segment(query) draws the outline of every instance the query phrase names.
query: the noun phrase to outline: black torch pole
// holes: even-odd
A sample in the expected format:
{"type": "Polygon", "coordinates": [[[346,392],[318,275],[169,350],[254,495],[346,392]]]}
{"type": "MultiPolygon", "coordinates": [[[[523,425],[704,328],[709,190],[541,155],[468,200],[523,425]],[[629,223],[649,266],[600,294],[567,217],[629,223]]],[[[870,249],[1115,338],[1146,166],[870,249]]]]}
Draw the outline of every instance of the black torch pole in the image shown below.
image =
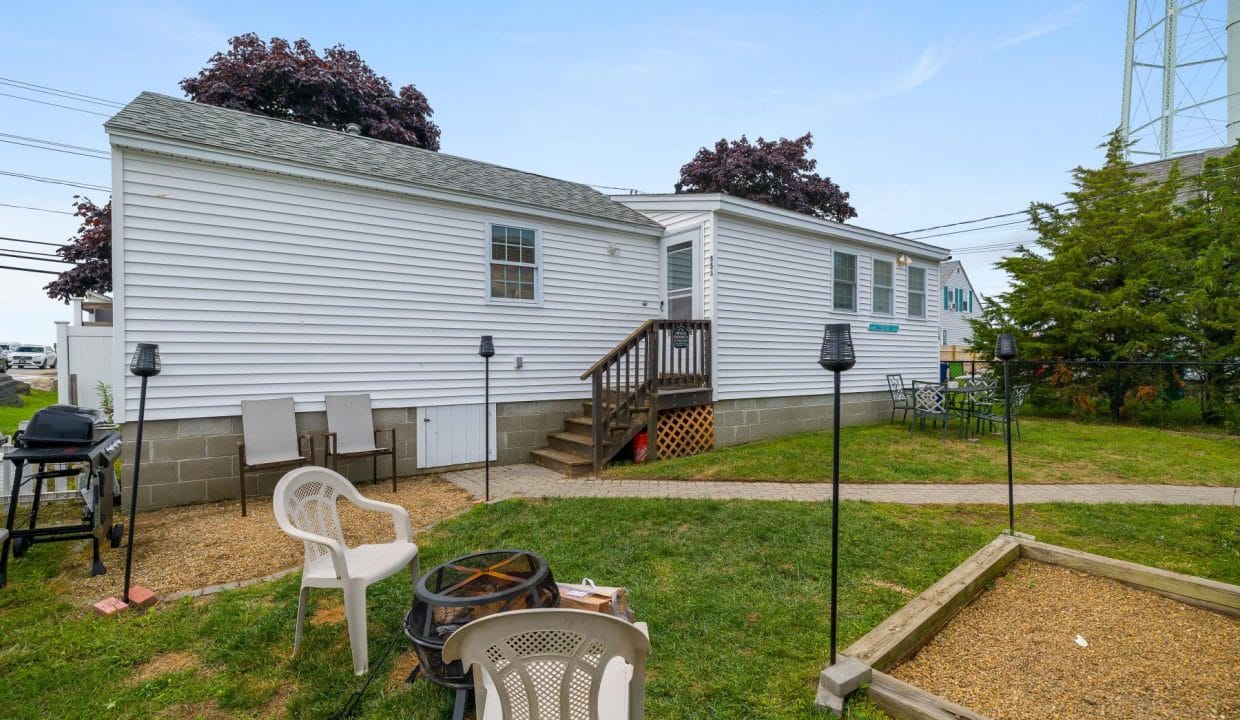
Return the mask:
{"type": "Polygon", "coordinates": [[[837,587],[838,565],[839,491],[840,420],[841,404],[840,400],[841,384],[840,371],[834,371],[833,448],[832,469],[832,540],[831,563],[830,616],[830,656],[832,665],[836,662],[837,634],[837,587]]]}
{"type": "Polygon", "coordinates": [[[1007,456],[1009,515],[1009,534],[1014,534],[1014,491],[1011,428],[1011,405],[1009,360],[1004,359],[1005,414],[1005,436],[1007,456]]]}
{"type": "Polygon", "coordinates": [[[148,377],[143,376],[141,382],[140,399],[136,439],[133,477],[131,483],[131,498],[129,510],[129,519],[124,579],[122,599],[127,605],[130,601],[129,594],[130,588],[136,514],[136,508],[138,497],[139,476],[141,460],[145,405],[148,377]]]}
{"type": "Polygon", "coordinates": [[[489,426],[490,422],[489,395],[489,368],[490,356],[485,356],[484,361],[485,365],[484,396],[484,491],[485,502],[489,502],[490,468],[490,452],[489,447],[490,437],[489,426]]]}

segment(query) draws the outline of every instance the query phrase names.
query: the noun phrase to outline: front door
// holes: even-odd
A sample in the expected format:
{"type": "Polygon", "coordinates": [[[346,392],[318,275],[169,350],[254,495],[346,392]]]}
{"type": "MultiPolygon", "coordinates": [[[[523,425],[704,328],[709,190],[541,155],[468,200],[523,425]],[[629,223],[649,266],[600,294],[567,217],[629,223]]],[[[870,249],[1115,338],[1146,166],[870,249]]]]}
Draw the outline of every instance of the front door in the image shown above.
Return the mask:
{"type": "Polygon", "coordinates": [[[663,293],[662,310],[664,318],[671,320],[690,320],[701,316],[701,301],[699,284],[700,228],[693,229],[665,236],[662,240],[663,262],[663,293]]]}

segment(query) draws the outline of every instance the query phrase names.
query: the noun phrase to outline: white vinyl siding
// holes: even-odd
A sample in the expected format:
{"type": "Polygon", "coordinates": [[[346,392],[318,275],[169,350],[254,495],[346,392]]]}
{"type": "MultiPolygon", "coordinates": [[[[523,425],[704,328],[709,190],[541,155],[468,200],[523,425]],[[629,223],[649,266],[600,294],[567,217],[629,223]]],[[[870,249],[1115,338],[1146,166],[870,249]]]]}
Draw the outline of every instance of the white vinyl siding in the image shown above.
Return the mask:
{"type": "MultiPolygon", "coordinates": [[[[494,334],[497,355],[491,362],[492,402],[585,398],[591,391],[578,375],[646,319],[658,315],[659,262],[657,238],[539,218],[498,216],[480,210],[332,183],[274,174],[125,150],[117,190],[125,210],[116,230],[118,309],[124,358],[138,341],[160,343],[164,371],[150,386],[147,417],[162,419],[236,415],[242,399],[293,396],[299,411],[320,410],[327,393],[369,392],[376,407],[439,406],[482,403],[482,366],[477,354],[479,335],[494,334]],[[487,266],[490,222],[537,229],[542,252],[542,305],[488,303],[487,266]],[[516,355],[524,356],[524,369],[513,368],[516,355]]],[[[126,422],[136,419],[138,380],[126,374],[122,391],[126,422]]]]}
{"type": "Polygon", "coordinates": [[[943,300],[944,309],[941,314],[940,327],[942,331],[944,345],[966,346],[972,342],[972,328],[969,321],[983,316],[983,300],[973,289],[965,272],[953,263],[950,267],[955,267],[942,279],[942,287],[939,293],[943,300]]]}
{"type": "Polygon", "coordinates": [[[907,270],[908,276],[908,290],[907,313],[910,318],[924,319],[926,315],[926,308],[927,286],[926,279],[927,273],[924,267],[909,266],[907,270]]]}
{"type": "Polygon", "coordinates": [[[833,291],[832,296],[833,308],[838,311],[854,311],[858,308],[857,297],[857,276],[858,268],[857,255],[836,251],[833,256],[832,264],[833,282],[833,291]]]}
{"type": "MultiPolygon", "coordinates": [[[[895,313],[899,320],[897,333],[870,331],[870,322],[892,325],[892,317],[869,314],[873,249],[817,235],[723,214],[716,215],[715,340],[715,400],[829,394],[830,378],[817,363],[824,323],[845,321],[851,324],[858,361],[856,367],[841,377],[847,392],[886,390],[886,373],[902,373],[907,380],[938,378],[938,348],[937,309],[927,319],[906,319],[905,272],[895,273],[895,313]],[[832,311],[832,258],[836,249],[858,257],[856,274],[861,312],[832,311]]],[[[937,275],[931,270],[925,281],[935,287],[937,275]]]]}
{"type": "Polygon", "coordinates": [[[873,263],[872,298],[871,297],[872,311],[875,315],[884,315],[889,316],[894,314],[894,262],[875,259],[873,263]]]}

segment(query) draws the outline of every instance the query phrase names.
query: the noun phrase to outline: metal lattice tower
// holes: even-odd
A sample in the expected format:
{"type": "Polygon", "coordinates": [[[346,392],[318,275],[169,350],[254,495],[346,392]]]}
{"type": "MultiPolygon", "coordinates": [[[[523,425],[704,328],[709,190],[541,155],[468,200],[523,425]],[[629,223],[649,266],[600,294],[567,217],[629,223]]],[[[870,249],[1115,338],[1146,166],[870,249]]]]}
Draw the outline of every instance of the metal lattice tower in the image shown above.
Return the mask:
{"type": "Polygon", "coordinates": [[[1240,66],[1229,72],[1233,57],[1240,64],[1240,0],[1129,0],[1121,130],[1133,145],[1129,151],[1131,156],[1166,158],[1194,151],[1234,144],[1240,136],[1240,66]]]}

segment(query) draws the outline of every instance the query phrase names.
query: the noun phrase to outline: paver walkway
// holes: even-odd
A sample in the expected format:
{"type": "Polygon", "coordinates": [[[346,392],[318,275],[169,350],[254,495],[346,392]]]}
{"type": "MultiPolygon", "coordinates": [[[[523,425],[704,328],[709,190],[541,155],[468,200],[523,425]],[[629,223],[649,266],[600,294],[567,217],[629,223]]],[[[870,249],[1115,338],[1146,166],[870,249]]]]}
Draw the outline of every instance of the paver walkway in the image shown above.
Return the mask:
{"type": "MultiPolygon", "coordinates": [[[[508,465],[491,468],[490,495],[492,500],[520,497],[617,497],[819,501],[831,499],[830,483],[799,483],[567,478],[553,471],[534,465],[508,465]]],[[[1017,504],[1054,502],[1240,505],[1240,488],[1230,488],[1127,484],[1018,485],[1013,493],[1017,504]]],[[[1007,485],[1001,484],[842,484],[841,499],[912,504],[1007,503],[1007,485]]],[[[445,478],[479,498],[484,494],[484,469],[470,469],[443,474],[445,478]]]]}

